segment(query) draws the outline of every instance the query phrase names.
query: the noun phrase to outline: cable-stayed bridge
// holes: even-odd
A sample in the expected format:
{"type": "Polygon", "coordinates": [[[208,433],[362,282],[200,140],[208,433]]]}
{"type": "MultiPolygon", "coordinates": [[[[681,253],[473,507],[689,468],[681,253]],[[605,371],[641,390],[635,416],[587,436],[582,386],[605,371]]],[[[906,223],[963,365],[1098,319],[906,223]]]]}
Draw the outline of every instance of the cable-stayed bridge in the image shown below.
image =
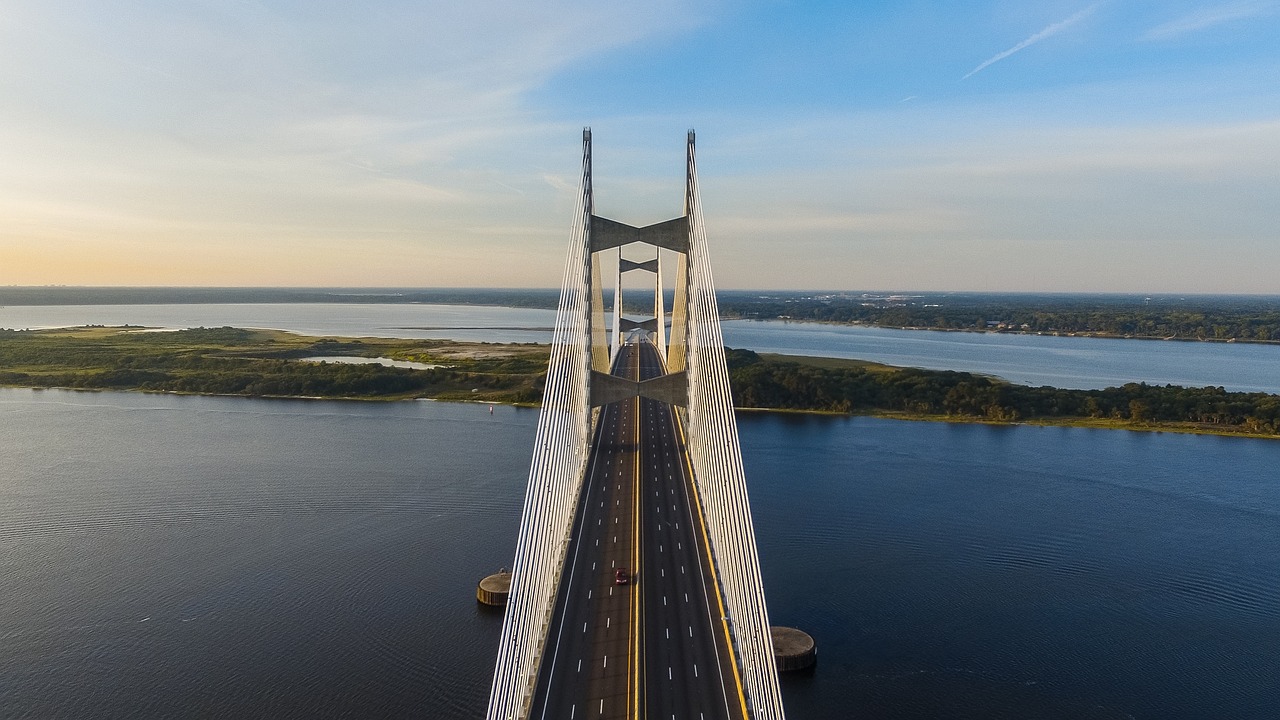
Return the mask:
{"type": "Polygon", "coordinates": [[[594,214],[590,129],[584,130],[582,183],[566,262],[546,384],[487,717],[491,720],[554,718],[774,719],[783,713],[734,416],[697,185],[694,132],[688,134],[684,215],[644,227],[628,226],[594,214]],[[622,317],[622,276],[632,272],[653,274],[653,317],[639,320],[622,317]],[[611,322],[606,324],[601,264],[616,257],[611,322]],[[664,280],[675,271],[669,328],[664,303],[664,280]]]}

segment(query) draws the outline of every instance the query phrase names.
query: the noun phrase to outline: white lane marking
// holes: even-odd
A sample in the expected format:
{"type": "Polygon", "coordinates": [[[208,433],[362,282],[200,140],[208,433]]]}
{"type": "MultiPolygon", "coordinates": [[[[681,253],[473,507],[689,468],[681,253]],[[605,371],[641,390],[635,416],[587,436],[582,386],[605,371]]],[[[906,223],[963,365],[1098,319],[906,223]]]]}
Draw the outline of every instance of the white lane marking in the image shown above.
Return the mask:
{"type": "Polygon", "coordinates": [[[693,637],[693,631],[692,626],[689,626],[688,630],[689,632],[689,636],[692,637],[693,637]]]}
{"type": "MultiPolygon", "coordinates": [[[[555,647],[555,651],[552,655],[552,666],[557,665],[559,652],[561,645],[559,639],[565,629],[565,623],[567,619],[568,605],[566,604],[561,610],[559,627],[555,647]]],[[[572,587],[576,576],[577,564],[580,556],[581,544],[579,539],[573,543],[573,555],[569,570],[568,578],[569,586],[572,587]]],[[[590,466],[587,471],[587,477],[593,477],[597,469],[598,455],[593,453],[590,462],[590,466]]],[[[545,703],[541,714],[546,715],[550,694],[545,703]]],[[[587,488],[587,496],[583,501],[589,501],[590,487],[588,483],[587,488]]],[[[584,634],[586,625],[584,622],[584,634]]]]}
{"type": "Polygon", "coordinates": [[[607,629],[612,626],[611,625],[611,617],[607,617],[606,620],[606,627],[607,629]]]}
{"type": "Polygon", "coordinates": [[[577,668],[577,672],[581,673],[582,664],[582,660],[581,657],[578,661],[577,668]]]}

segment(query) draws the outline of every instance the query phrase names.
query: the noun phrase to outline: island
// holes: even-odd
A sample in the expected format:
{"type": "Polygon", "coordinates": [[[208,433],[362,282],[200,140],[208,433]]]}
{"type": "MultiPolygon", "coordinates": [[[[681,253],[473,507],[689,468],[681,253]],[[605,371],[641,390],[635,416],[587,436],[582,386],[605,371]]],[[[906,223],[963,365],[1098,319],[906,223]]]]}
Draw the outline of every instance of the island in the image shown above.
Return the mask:
{"type": "MultiPolygon", "coordinates": [[[[310,337],[281,331],[225,327],[162,331],[146,327],[88,327],[36,330],[0,330],[0,386],[139,391],[280,398],[375,400],[430,399],[535,405],[541,400],[548,355],[547,345],[489,343],[428,339],[310,337]]],[[[725,349],[735,405],[744,410],[839,413],[934,421],[1062,425],[1280,438],[1280,394],[1228,392],[1222,387],[1191,388],[1133,383],[1094,391],[1020,385],[973,373],[895,367],[856,360],[759,354],[749,350],[725,349]]]]}

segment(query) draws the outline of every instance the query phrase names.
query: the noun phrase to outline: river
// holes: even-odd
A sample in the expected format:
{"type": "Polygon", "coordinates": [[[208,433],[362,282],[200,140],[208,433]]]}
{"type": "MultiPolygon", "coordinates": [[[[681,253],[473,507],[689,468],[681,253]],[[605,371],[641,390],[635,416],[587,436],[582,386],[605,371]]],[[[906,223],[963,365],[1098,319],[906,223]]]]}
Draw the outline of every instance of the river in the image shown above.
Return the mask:
{"type": "MultiPolygon", "coordinates": [[[[1148,341],[1010,334],[947,332],[741,320],[722,323],[726,345],[764,352],[863,359],[892,365],[973,372],[997,376],[1018,383],[1080,389],[1093,389],[1138,382],[1196,387],[1221,386],[1234,391],[1280,393],[1280,346],[1237,343],[1148,341]]],[[[549,342],[554,319],[554,311],[503,307],[414,304],[232,304],[11,306],[0,308],[0,327],[16,329],[76,325],[138,325],[169,328],[237,326],[281,329],[311,335],[435,338],[488,342],[549,342]]]]}
{"type": "MultiPolygon", "coordinates": [[[[5,591],[0,597],[0,717],[475,718],[485,706],[501,618],[475,605],[474,582],[511,561],[537,413],[527,409],[429,402],[368,403],[0,389],[0,565],[5,591]]],[[[1061,428],[955,425],[860,418],[747,414],[739,420],[771,619],[813,633],[821,655],[816,674],[784,679],[784,695],[790,718],[1183,718],[1273,718],[1280,694],[1280,443],[1247,439],[1061,428]]]]}

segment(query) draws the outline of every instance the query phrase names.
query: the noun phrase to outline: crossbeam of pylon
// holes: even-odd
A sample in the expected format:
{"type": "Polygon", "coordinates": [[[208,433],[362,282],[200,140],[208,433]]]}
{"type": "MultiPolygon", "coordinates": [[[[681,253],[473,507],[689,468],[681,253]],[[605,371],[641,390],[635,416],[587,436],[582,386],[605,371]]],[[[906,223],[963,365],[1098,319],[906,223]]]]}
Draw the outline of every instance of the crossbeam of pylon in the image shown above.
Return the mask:
{"type": "Polygon", "coordinates": [[[620,268],[621,272],[628,272],[634,270],[653,272],[658,272],[658,260],[655,258],[647,261],[639,262],[623,259],[620,262],[620,268]]]}
{"type": "Polygon", "coordinates": [[[634,243],[644,243],[678,252],[686,252],[688,248],[688,218],[681,217],[643,227],[636,227],[594,215],[591,218],[591,252],[597,252],[634,243]]]}
{"type": "Polygon", "coordinates": [[[636,321],[623,318],[619,320],[620,326],[623,331],[634,329],[642,329],[651,332],[656,332],[658,325],[658,318],[653,318],[642,321],[636,321]]]}
{"type": "Polygon", "coordinates": [[[655,378],[639,381],[625,379],[613,375],[593,372],[590,401],[592,408],[636,397],[650,398],[673,406],[684,406],[687,402],[687,379],[684,372],[666,374],[655,378]]]}

